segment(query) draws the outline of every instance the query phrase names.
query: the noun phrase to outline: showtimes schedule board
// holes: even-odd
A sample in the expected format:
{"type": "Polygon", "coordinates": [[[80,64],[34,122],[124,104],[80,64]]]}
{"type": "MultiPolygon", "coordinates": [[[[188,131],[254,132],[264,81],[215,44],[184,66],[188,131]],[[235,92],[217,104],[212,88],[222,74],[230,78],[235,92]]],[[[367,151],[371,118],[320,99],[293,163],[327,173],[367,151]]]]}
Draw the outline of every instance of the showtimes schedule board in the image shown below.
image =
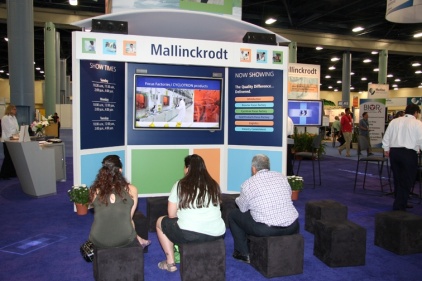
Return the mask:
{"type": "Polygon", "coordinates": [[[125,103],[125,74],[124,63],[120,62],[89,61],[82,60],[80,63],[80,81],[81,85],[80,104],[80,111],[83,117],[80,121],[81,145],[81,149],[86,149],[106,147],[124,145],[125,103]]]}
{"type": "Polygon", "coordinates": [[[282,145],[282,119],[283,97],[283,70],[277,70],[249,69],[241,68],[233,68],[229,70],[229,93],[228,140],[228,145],[278,146],[282,145]]]}

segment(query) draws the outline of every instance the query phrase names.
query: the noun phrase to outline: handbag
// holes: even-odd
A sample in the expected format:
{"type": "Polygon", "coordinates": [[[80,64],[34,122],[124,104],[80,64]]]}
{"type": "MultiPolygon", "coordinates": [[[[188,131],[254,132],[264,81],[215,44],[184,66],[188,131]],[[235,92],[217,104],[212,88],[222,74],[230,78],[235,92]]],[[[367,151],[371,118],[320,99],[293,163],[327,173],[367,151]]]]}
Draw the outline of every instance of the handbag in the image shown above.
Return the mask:
{"type": "Polygon", "coordinates": [[[92,262],[94,258],[94,246],[92,242],[88,240],[80,246],[80,251],[82,256],[86,262],[92,262]]]}

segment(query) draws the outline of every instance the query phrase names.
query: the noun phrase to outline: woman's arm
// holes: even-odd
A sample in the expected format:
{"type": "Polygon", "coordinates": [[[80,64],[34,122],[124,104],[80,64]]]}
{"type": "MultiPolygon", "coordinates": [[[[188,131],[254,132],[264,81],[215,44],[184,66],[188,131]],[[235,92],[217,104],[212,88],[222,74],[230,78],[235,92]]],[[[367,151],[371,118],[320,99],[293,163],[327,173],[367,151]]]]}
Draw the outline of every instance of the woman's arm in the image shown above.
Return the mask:
{"type": "MultiPolygon", "coordinates": [[[[134,203],[131,210],[131,218],[133,218],[133,216],[136,210],[138,202],[138,192],[136,187],[132,185],[129,185],[129,192],[134,202],[134,203]]],[[[134,225],[133,221],[132,219],[132,224],[134,225]]]]}
{"type": "Polygon", "coordinates": [[[168,216],[169,218],[173,218],[177,217],[177,204],[169,201],[168,204],[168,216]]]}

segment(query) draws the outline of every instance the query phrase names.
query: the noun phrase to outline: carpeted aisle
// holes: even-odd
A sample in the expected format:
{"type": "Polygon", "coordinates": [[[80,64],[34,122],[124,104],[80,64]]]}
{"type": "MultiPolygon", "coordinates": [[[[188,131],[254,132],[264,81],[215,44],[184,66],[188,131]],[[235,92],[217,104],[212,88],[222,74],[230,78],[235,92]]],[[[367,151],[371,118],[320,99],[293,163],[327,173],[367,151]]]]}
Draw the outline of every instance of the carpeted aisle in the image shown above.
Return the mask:
{"type": "MultiPolygon", "coordinates": [[[[356,166],[356,162],[341,157],[325,156],[321,159],[322,169],[322,186],[314,189],[307,185],[295,205],[300,213],[301,233],[305,239],[304,274],[270,279],[274,280],[307,280],[311,281],[344,280],[389,280],[394,281],[403,280],[412,281],[421,280],[422,272],[422,254],[403,256],[396,255],[374,245],[374,218],[377,213],[391,210],[392,198],[381,194],[378,188],[378,180],[375,173],[368,179],[367,186],[373,191],[364,193],[361,187],[354,194],[353,185],[356,166]],[[334,268],[328,267],[313,255],[313,235],[304,230],[305,204],[308,200],[333,199],[347,205],[350,220],[366,228],[367,232],[366,266],[334,268]]],[[[73,206],[67,196],[67,191],[72,184],[72,158],[67,156],[67,182],[57,182],[57,195],[38,199],[31,198],[24,194],[17,179],[0,182],[0,280],[32,280],[37,281],[52,280],[93,281],[92,264],[84,261],[79,252],[79,247],[87,238],[93,218],[92,212],[85,216],[78,216],[73,211],[73,206]],[[14,244],[26,239],[31,242],[19,245],[14,244]],[[9,250],[19,251],[14,253],[9,250]]],[[[153,241],[145,258],[145,281],[173,281],[180,280],[180,272],[170,273],[157,269],[157,263],[164,259],[164,254],[161,249],[155,233],[149,233],[149,238],[153,241]]],[[[249,265],[234,260],[231,256],[233,249],[233,241],[229,230],[225,236],[226,249],[226,281],[268,280],[249,265]]],[[[301,170],[306,182],[311,182],[311,163],[304,161],[301,170]]],[[[409,211],[422,216],[422,205],[415,204],[409,211]]],[[[146,199],[140,198],[138,209],[144,213],[146,212],[146,199]]],[[[72,155],[67,151],[66,155],[72,155]]]]}

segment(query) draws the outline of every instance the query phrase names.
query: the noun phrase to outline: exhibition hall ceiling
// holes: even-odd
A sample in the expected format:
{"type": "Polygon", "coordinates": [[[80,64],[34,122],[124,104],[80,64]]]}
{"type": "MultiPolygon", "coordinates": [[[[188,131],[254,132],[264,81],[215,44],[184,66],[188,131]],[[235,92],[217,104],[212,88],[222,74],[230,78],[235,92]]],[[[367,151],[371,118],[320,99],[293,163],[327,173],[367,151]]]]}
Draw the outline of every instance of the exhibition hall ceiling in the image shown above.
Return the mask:
{"type": "MultiPolygon", "coordinates": [[[[421,46],[421,52],[409,52],[404,48],[400,51],[388,51],[387,73],[393,76],[386,79],[391,88],[395,84],[399,88],[414,88],[422,85],[422,66],[411,66],[415,63],[422,63],[422,38],[413,38],[414,33],[422,31],[422,23],[402,24],[389,22],[385,18],[386,0],[375,0],[371,1],[361,0],[266,0],[260,1],[248,0],[242,0],[242,20],[272,30],[288,30],[288,32],[312,33],[337,36],[350,40],[350,47],[344,45],[340,47],[322,45],[323,50],[316,50],[318,41],[310,43],[297,41],[297,63],[321,65],[321,90],[342,90],[342,77],[343,55],[349,51],[351,55],[351,70],[355,74],[351,76],[351,91],[366,91],[369,82],[378,83],[378,72],[374,71],[378,66],[378,53],[372,55],[370,51],[377,52],[381,51],[366,46],[358,49],[353,45],[354,40],[362,40],[378,42],[395,42],[421,46]],[[278,20],[271,25],[265,24],[265,20],[270,17],[278,20]],[[357,33],[351,30],[359,25],[365,29],[357,33]],[[363,59],[369,59],[372,61],[364,64],[363,59]],[[331,60],[335,57],[340,59],[336,61],[331,60]],[[335,66],[334,70],[328,69],[335,66]]],[[[71,11],[77,13],[82,11],[100,15],[105,13],[105,0],[78,0],[79,6],[70,6],[67,0],[33,0],[34,9],[51,9],[71,11]]],[[[60,25],[56,30],[60,33],[61,45],[61,58],[67,59],[68,75],[71,75],[71,32],[76,29],[60,25]]],[[[44,36],[43,25],[34,27],[34,48],[35,64],[43,68],[44,62],[44,36]]],[[[7,37],[7,26],[4,19],[0,24],[0,69],[5,71],[0,74],[0,78],[7,78],[8,65],[7,52],[7,43],[3,38],[7,37]]],[[[37,80],[41,80],[45,77],[39,71],[35,71],[37,80]]],[[[0,5],[5,5],[7,0],[0,0],[0,5]]],[[[146,0],[134,0],[135,4],[146,0]]]]}

